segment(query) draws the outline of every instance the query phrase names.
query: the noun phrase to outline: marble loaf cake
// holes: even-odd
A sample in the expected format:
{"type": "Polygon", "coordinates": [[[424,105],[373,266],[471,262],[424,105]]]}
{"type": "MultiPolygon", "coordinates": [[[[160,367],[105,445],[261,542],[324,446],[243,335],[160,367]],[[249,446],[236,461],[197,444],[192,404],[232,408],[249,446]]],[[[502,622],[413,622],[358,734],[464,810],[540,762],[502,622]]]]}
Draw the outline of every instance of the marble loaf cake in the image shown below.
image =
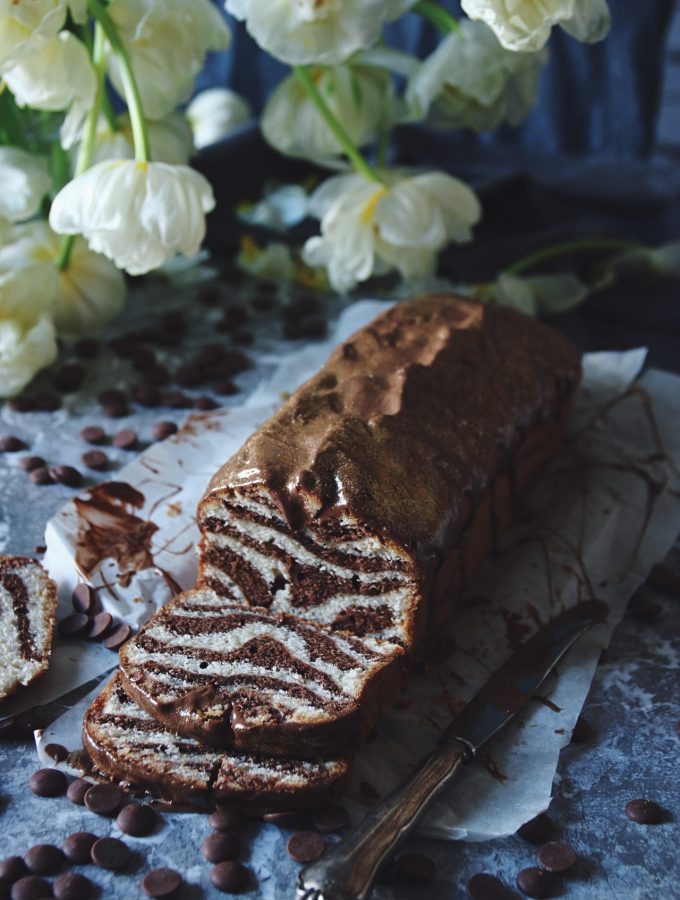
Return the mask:
{"type": "Polygon", "coordinates": [[[57,599],[55,585],[41,566],[35,561],[27,557],[0,556],[0,700],[21,686],[26,686],[47,671],[50,661],[57,599]]]}
{"type": "Polygon", "coordinates": [[[285,614],[239,606],[205,588],[181,594],[156,613],[139,634],[125,644],[120,650],[121,680],[127,694],[171,731],[194,737],[208,746],[234,748],[242,752],[312,759],[344,750],[361,742],[378,718],[384,703],[392,701],[400,684],[402,649],[391,643],[368,638],[361,639],[305,623],[285,614]]]}
{"type": "Polygon", "coordinates": [[[203,746],[194,739],[177,735],[169,731],[131,700],[122,687],[117,674],[89,707],[83,721],[83,744],[96,769],[107,777],[133,790],[146,791],[176,806],[214,808],[215,803],[228,801],[242,803],[265,810],[313,807],[336,795],[348,778],[349,762],[342,758],[312,762],[271,758],[218,751],[203,746]]]}
{"type": "Polygon", "coordinates": [[[495,534],[509,523],[514,504],[557,451],[564,436],[573,395],[580,377],[579,355],[568,340],[547,326],[510,310],[443,295],[429,295],[394,306],[338,347],[318,374],[297,390],[215,475],[198,507],[201,538],[199,583],[236,604],[266,608],[338,630],[397,643],[416,659],[492,548],[495,534]]]}

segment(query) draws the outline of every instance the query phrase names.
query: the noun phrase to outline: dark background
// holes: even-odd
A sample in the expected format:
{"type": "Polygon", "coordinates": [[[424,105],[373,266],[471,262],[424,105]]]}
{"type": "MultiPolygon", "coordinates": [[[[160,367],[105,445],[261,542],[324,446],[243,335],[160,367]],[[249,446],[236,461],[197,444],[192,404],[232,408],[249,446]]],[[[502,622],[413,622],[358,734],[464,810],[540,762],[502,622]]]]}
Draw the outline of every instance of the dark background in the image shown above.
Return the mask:
{"type": "MultiPolygon", "coordinates": [[[[532,250],[565,239],[602,236],[621,237],[653,244],[680,239],[680,15],[675,0],[609,0],[613,24],[608,38],[599,45],[582,45],[557,28],[550,41],[550,62],[541,79],[538,105],[519,128],[503,127],[493,134],[436,131],[416,125],[398,129],[394,135],[392,163],[437,167],[462,177],[480,192],[485,216],[472,245],[444,252],[440,272],[455,281],[475,281],[494,277],[502,267],[532,250]]],[[[571,334],[585,350],[649,345],[651,365],[680,371],[680,280],[646,273],[592,297],[578,310],[561,317],[554,323],[571,334]]],[[[195,163],[213,181],[218,197],[218,211],[210,220],[209,245],[220,254],[231,255],[237,245],[239,226],[226,211],[243,198],[255,198],[270,178],[293,179],[309,172],[309,165],[284,159],[264,145],[255,124],[202,152],[195,163]]],[[[231,19],[233,39],[230,51],[210,57],[197,89],[216,84],[228,85],[247,97],[256,112],[287,69],[259,50],[241,24],[231,19]]],[[[413,13],[387,28],[387,43],[425,56],[437,43],[438,33],[413,13]]],[[[561,260],[554,269],[572,269],[587,278],[598,255],[587,254],[561,260]]],[[[455,13],[458,3],[443,3],[455,13]]]]}

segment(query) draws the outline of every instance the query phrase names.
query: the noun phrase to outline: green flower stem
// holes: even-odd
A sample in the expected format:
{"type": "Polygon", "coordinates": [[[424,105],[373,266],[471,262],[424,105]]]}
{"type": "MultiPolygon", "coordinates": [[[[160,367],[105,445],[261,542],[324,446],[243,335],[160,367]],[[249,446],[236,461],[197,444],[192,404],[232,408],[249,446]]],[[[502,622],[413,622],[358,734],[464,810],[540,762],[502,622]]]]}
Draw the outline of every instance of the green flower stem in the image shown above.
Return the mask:
{"type": "Polygon", "coordinates": [[[147,163],[151,157],[147,128],[139,91],[127,50],[105,6],[98,0],[88,0],[88,8],[105,33],[113,51],[117,57],[120,69],[120,75],[131,122],[136,161],[140,163],[147,163]]]}
{"type": "Polygon", "coordinates": [[[581,239],[559,243],[527,255],[503,269],[506,273],[517,275],[535,267],[540,264],[566,254],[585,252],[609,251],[613,252],[638,248],[643,246],[635,242],[613,238],[597,238],[593,239],[581,239]]]}
{"type": "Polygon", "coordinates": [[[455,17],[433,0],[418,0],[412,9],[436,27],[440,31],[445,34],[451,33],[459,28],[459,23],[455,17]]]}
{"type": "Polygon", "coordinates": [[[363,156],[350,137],[342,124],[328,106],[312,77],[307,67],[296,65],[291,68],[295,76],[305,90],[310,99],[314,104],[336,138],[357,172],[361,174],[368,180],[378,183],[383,183],[376,171],[363,156]]]}
{"type": "MultiPolygon", "coordinates": [[[[97,126],[102,104],[102,100],[105,90],[104,31],[98,22],[95,27],[95,33],[92,51],[92,60],[96,75],[96,83],[95,96],[87,118],[75,167],[74,177],[83,174],[88,168],[91,162],[95,146],[97,126]]],[[[57,265],[60,270],[65,270],[68,266],[76,235],[67,235],[62,240],[57,260],[57,265]]]]}

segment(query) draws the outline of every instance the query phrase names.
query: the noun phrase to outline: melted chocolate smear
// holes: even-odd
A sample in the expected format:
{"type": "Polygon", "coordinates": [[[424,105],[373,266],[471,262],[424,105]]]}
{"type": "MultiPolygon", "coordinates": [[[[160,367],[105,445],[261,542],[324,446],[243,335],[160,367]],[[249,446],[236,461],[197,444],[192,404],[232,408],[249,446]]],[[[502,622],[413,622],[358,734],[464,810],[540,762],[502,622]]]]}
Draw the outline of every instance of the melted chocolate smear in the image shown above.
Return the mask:
{"type": "Polygon", "coordinates": [[[505,783],[508,776],[501,771],[495,761],[486,752],[482,752],[477,754],[476,758],[484,767],[492,777],[501,783],[505,783]]]}
{"type": "Polygon", "coordinates": [[[154,563],[151,547],[151,540],[158,527],[153,523],[140,518],[131,511],[142,507],[145,501],[144,495],[128,484],[121,482],[108,482],[88,489],[89,499],[75,498],[74,502],[80,521],[77,540],[76,565],[86,578],[91,576],[98,568],[104,559],[111,558],[118,564],[123,582],[136,572],[153,567],[154,563]]]}

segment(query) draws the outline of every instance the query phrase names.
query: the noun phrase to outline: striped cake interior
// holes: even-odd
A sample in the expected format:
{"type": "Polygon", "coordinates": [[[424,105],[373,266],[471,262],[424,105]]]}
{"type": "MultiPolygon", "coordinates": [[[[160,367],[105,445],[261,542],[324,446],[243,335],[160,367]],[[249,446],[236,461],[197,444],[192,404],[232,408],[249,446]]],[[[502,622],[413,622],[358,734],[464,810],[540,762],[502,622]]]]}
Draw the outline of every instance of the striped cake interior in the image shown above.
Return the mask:
{"type": "Polygon", "coordinates": [[[347,775],[348,763],[343,759],[309,762],[301,760],[275,759],[215,751],[202,746],[198,741],[171,733],[129,698],[116,676],[92,704],[85,716],[83,726],[84,744],[95,764],[105,773],[143,787],[154,787],[159,795],[174,799],[185,799],[197,804],[205,803],[213,795],[240,795],[282,793],[292,795],[311,790],[317,792],[332,789],[335,783],[347,775]]]}
{"type": "MultiPolygon", "coordinates": [[[[390,643],[335,634],[288,616],[236,605],[206,588],[181,594],[159,611],[137,636],[121,648],[120,659],[126,685],[136,700],[175,731],[194,734],[205,741],[223,746],[247,746],[248,732],[285,728],[294,731],[299,755],[315,755],[321,748],[312,731],[355,715],[354,731],[345,737],[356,738],[361,728],[361,704],[364,693],[376,677],[402,655],[399,647],[390,643]]],[[[257,734],[252,735],[252,744],[257,745],[257,734]]]]}
{"type": "Polygon", "coordinates": [[[348,519],[335,518],[312,527],[291,528],[273,498],[264,490],[235,490],[227,499],[223,494],[206,497],[199,510],[202,537],[199,582],[234,601],[291,613],[307,621],[408,646],[412,641],[413,619],[418,596],[412,573],[412,562],[397,547],[379,539],[348,519]]]}
{"type": "Polygon", "coordinates": [[[31,559],[20,557],[0,558],[0,696],[4,696],[20,685],[27,685],[47,667],[51,648],[56,601],[55,588],[42,568],[31,559]]]}

